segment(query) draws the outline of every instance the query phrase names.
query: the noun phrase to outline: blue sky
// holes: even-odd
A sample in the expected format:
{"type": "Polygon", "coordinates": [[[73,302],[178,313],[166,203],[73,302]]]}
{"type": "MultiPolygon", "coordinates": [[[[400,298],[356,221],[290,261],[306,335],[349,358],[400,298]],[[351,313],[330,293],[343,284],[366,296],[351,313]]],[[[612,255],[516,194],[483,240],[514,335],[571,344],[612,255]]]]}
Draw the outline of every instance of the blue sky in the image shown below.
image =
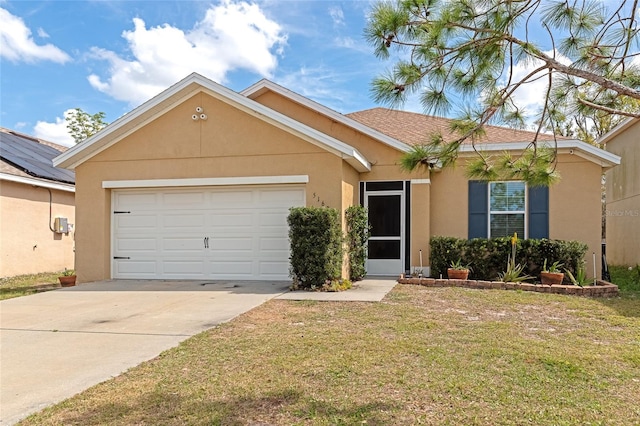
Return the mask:
{"type": "MultiPolygon", "coordinates": [[[[363,37],[366,19],[374,0],[345,1],[313,0],[109,1],[16,1],[0,0],[0,126],[12,129],[66,145],[73,145],[64,120],[65,112],[78,107],[90,113],[105,112],[107,122],[111,122],[191,73],[196,72],[239,92],[264,77],[339,112],[345,113],[376,107],[370,96],[370,81],[393,66],[392,62],[377,59],[363,37]]],[[[516,91],[518,105],[531,112],[539,109],[546,90],[546,78],[540,78],[516,91]]],[[[548,34],[537,22],[530,22],[529,36],[551,51],[548,34]]],[[[514,77],[527,76],[536,64],[532,61],[514,66],[514,77]]],[[[409,99],[403,109],[422,112],[417,99],[409,99]]],[[[600,0],[603,5],[616,6],[613,0],[600,0]]],[[[558,55],[558,59],[568,64],[569,60],[558,55]]]]}
{"type": "Polygon", "coordinates": [[[234,0],[212,1],[0,1],[0,103],[0,126],[68,145],[72,144],[64,122],[65,111],[78,107],[90,113],[105,112],[107,121],[111,122],[192,72],[198,72],[234,90],[240,91],[262,78],[267,78],[340,112],[346,113],[376,106],[369,96],[369,82],[391,65],[376,58],[362,36],[371,2],[367,1],[267,1],[247,2],[234,0]]]}

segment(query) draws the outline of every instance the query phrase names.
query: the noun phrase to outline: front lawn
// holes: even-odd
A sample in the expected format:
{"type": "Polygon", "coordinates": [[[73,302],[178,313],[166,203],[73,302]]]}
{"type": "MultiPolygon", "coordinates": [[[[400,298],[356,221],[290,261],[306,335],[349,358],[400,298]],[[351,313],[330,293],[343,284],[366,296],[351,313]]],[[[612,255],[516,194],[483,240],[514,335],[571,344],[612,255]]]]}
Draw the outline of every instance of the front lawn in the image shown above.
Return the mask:
{"type": "Polygon", "coordinates": [[[57,277],[60,276],[60,272],[50,272],[48,273],[44,273],[24,275],[10,277],[0,278],[0,300],[29,295],[37,292],[55,288],[59,286],[57,277]]]}
{"type": "Polygon", "coordinates": [[[525,292],[399,285],[380,303],[330,302],[300,302],[273,300],[221,326],[201,334],[114,379],[101,384],[25,420],[22,425],[132,425],[294,425],[414,425],[418,424],[513,425],[638,424],[640,413],[640,298],[627,296],[607,300],[525,292]]]}

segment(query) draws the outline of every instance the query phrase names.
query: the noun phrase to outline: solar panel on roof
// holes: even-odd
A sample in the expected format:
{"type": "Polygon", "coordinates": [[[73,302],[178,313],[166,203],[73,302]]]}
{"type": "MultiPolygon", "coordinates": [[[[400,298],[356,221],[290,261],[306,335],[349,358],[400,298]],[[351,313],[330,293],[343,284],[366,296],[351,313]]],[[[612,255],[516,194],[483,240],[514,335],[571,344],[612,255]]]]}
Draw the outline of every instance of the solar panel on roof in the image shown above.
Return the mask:
{"type": "Polygon", "coordinates": [[[27,137],[20,136],[10,133],[0,132],[0,158],[32,176],[61,182],[75,184],[75,173],[69,170],[53,167],[52,159],[61,154],[61,152],[50,146],[35,141],[27,137]]]}

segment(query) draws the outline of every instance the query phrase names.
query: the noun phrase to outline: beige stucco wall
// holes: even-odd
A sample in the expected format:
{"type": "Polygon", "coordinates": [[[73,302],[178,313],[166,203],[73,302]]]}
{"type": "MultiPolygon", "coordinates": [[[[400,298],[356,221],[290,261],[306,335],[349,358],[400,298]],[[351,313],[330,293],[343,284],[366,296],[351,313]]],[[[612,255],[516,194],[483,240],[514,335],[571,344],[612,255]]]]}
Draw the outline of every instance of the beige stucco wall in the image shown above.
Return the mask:
{"type": "MultiPolygon", "coordinates": [[[[577,155],[559,155],[558,170],[562,179],[549,189],[549,239],[576,240],[586,243],[589,247],[586,257],[588,274],[593,277],[593,253],[596,253],[596,265],[598,277],[601,269],[601,176],[602,170],[599,166],[577,155]]],[[[431,173],[431,235],[467,238],[468,234],[468,181],[464,174],[464,160],[461,160],[456,168],[431,173]]]]}
{"type": "MultiPolygon", "coordinates": [[[[74,233],[60,234],[51,231],[49,227],[49,191],[45,188],[3,180],[0,183],[0,233],[2,237],[0,241],[0,277],[47,272],[54,272],[74,267],[74,233]]],[[[75,224],[74,193],[52,189],[51,227],[55,217],[66,217],[70,223],[75,224]]]]}
{"type": "MultiPolygon", "coordinates": [[[[359,201],[359,181],[420,179],[411,186],[411,266],[419,266],[419,254],[422,249],[424,266],[428,266],[428,240],[431,235],[445,235],[467,238],[468,188],[463,166],[436,172],[419,171],[409,175],[398,168],[401,152],[303,106],[269,92],[255,99],[260,102],[358,149],[372,165],[371,172],[359,173],[338,156],[229,105],[204,92],[181,97],[175,105],[166,104],[164,114],[148,119],[145,125],[114,145],[85,162],[76,169],[77,247],[76,263],[80,282],[110,278],[110,217],[111,190],[102,188],[102,181],[119,180],[167,179],[252,176],[309,175],[309,183],[305,185],[308,206],[324,205],[342,210],[359,201]],[[209,119],[193,121],[191,117],[197,106],[202,106],[209,119]]],[[[577,156],[561,156],[559,170],[564,179],[550,190],[550,238],[580,240],[590,245],[589,253],[595,252],[600,260],[600,167],[577,156]]],[[[591,255],[586,258],[591,272],[591,255]]]]}
{"type": "Polygon", "coordinates": [[[606,226],[607,260],[609,264],[618,265],[633,265],[640,264],[640,167],[640,122],[639,120],[607,143],[607,150],[621,157],[621,164],[606,172],[606,226]]]}
{"type": "Polygon", "coordinates": [[[310,176],[306,191],[307,205],[324,205],[340,209],[346,204],[342,194],[344,185],[354,186],[354,196],[357,196],[356,171],[347,172],[343,160],[327,151],[223,103],[204,93],[200,93],[188,99],[165,114],[79,166],[76,171],[77,232],[76,240],[78,281],[85,282],[110,278],[110,249],[111,241],[110,216],[111,190],[101,188],[103,181],[124,180],[202,178],[213,177],[302,175],[310,176]],[[209,119],[195,122],[190,118],[197,106],[203,107],[209,119]]]}

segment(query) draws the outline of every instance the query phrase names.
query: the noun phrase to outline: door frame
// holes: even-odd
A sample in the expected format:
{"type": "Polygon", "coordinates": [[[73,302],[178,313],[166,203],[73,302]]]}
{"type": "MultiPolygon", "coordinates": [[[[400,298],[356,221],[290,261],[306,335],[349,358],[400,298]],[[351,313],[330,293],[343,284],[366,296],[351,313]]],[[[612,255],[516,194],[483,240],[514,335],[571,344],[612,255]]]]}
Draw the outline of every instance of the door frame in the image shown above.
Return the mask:
{"type": "Polygon", "coordinates": [[[398,262],[396,266],[389,265],[389,268],[394,268],[394,270],[387,270],[382,273],[378,272],[371,272],[370,263],[371,260],[367,259],[367,274],[372,275],[391,276],[395,276],[408,270],[408,261],[410,258],[410,181],[368,181],[364,182],[360,182],[360,204],[367,208],[369,196],[400,195],[400,258],[397,260],[392,260],[387,263],[398,262]]]}

